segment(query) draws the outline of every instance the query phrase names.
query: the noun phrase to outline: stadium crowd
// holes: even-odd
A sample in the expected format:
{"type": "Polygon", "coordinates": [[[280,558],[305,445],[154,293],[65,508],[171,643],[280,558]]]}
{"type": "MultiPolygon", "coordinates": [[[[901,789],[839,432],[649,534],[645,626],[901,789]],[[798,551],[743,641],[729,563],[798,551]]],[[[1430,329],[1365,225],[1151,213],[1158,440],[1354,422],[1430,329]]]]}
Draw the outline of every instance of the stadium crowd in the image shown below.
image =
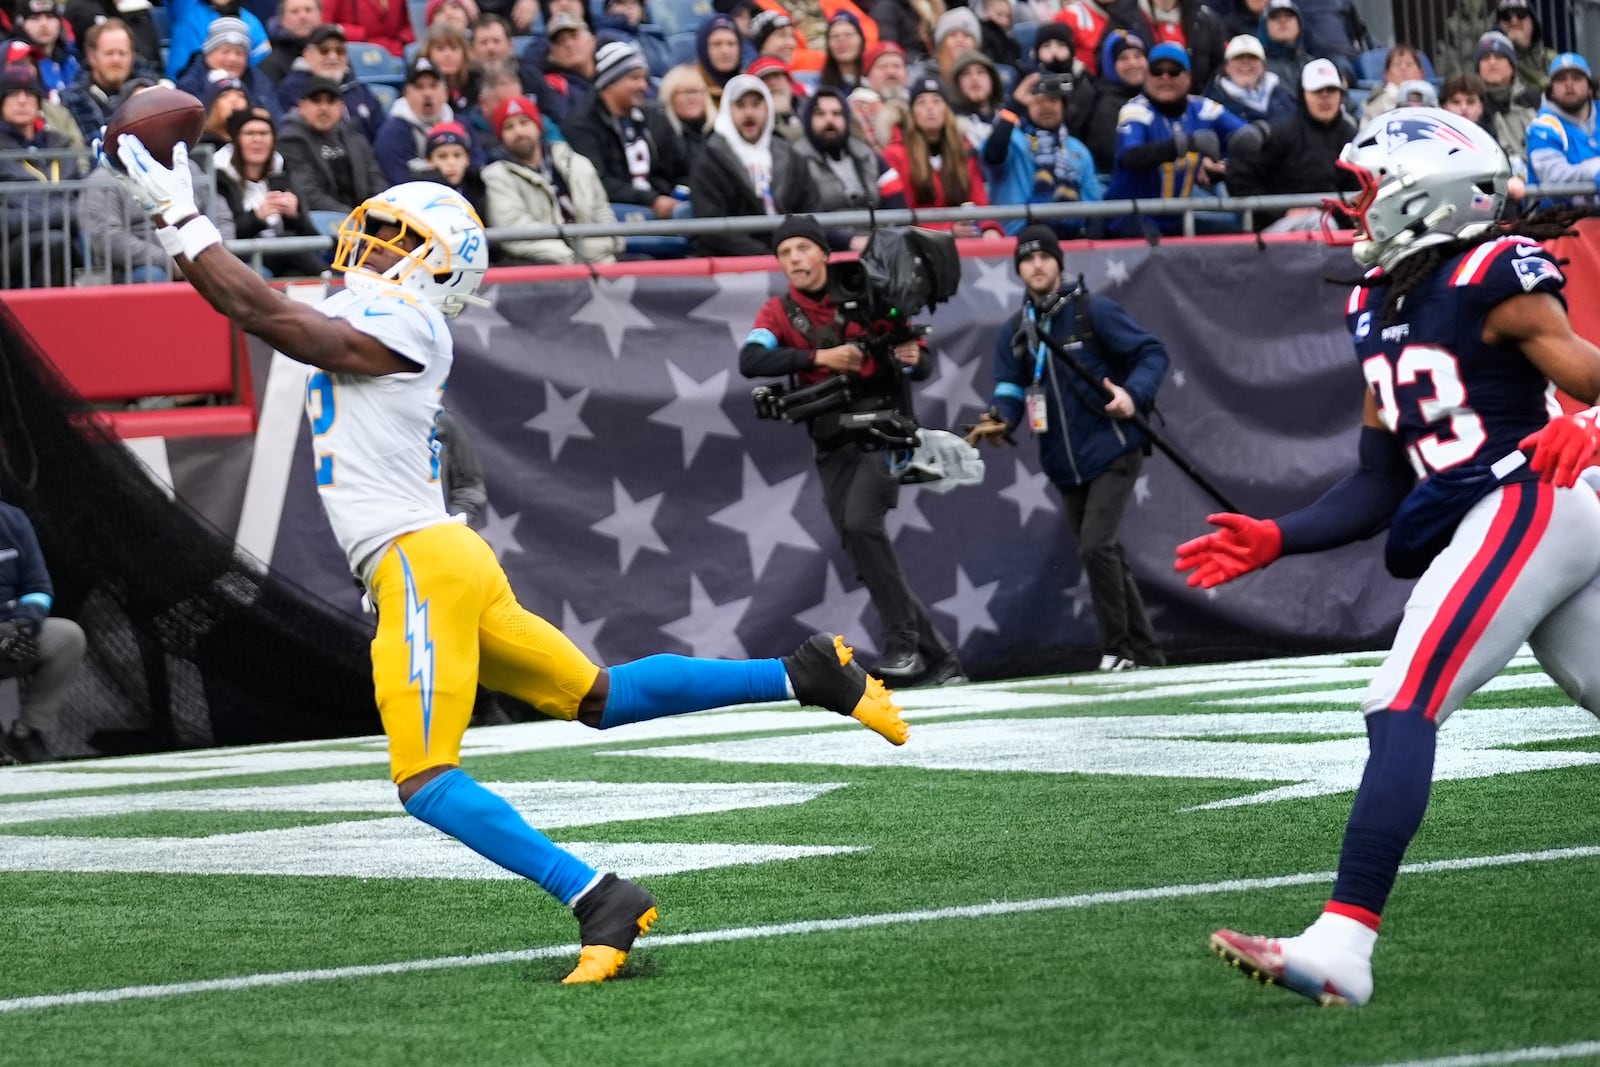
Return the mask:
{"type": "MultiPolygon", "coordinates": [[[[1542,182],[1593,182],[1600,171],[1592,70],[1581,55],[1553,53],[1527,0],[1503,0],[1462,44],[1440,41],[1439,79],[1429,55],[1405,43],[1375,50],[1347,0],[985,0],[970,7],[927,0],[631,0],[419,0],[410,6],[366,0],[282,0],[265,20],[235,0],[12,0],[0,6],[0,31],[9,34],[0,71],[0,173],[6,210],[4,276],[7,286],[169,279],[175,269],[120,186],[96,169],[90,150],[108,117],[127,96],[164,81],[196,95],[208,111],[195,161],[209,195],[204,206],[229,238],[328,234],[351,208],[389,184],[419,177],[445,182],[468,196],[489,227],[906,207],[920,208],[1328,192],[1345,184],[1334,162],[1361,122],[1400,106],[1441,105],[1490,130],[1525,177],[1542,182]]],[[[496,263],[604,262],[641,253],[620,239],[502,241],[496,263]]],[[[1137,215],[1104,220],[1054,219],[1059,238],[1177,231],[1180,218],[1137,215]]],[[[652,246],[651,254],[763,254],[761,237],[729,232],[652,246]]],[[[263,269],[278,276],[315,272],[326,255],[289,251],[263,258],[263,269]]],[[[965,237],[1014,235],[1019,220],[943,223],[965,237]]],[[[1257,229],[1310,226],[1310,210],[1252,215],[1257,229]]],[[[1199,229],[1238,229],[1239,216],[1212,211],[1196,216],[1199,229]]],[[[861,234],[829,232],[835,250],[861,244],[861,234]]]]}

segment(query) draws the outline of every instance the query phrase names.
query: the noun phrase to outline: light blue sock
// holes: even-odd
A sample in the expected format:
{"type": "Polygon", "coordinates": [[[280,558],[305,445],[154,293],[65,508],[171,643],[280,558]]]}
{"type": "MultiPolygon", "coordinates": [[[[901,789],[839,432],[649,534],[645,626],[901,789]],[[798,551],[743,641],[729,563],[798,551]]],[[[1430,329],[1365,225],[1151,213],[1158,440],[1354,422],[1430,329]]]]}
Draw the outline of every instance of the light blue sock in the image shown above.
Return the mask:
{"type": "Polygon", "coordinates": [[[742,703],[782,700],[790,696],[787,673],[780,659],[729,661],[660,654],[610,668],[610,688],[600,725],[601,729],[668,716],[742,703]]]}
{"type": "Polygon", "coordinates": [[[482,786],[457,767],[431,780],[404,804],[409,814],[453,837],[492,862],[532,880],[566,905],[597,877],[597,872],[528,824],[506,800],[482,786]]]}

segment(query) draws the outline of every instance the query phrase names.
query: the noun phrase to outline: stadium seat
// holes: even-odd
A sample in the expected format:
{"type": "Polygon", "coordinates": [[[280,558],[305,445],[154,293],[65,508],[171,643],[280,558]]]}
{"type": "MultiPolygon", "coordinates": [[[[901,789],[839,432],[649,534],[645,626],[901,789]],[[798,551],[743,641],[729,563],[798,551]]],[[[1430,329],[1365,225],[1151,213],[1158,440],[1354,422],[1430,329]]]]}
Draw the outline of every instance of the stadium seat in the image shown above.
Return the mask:
{"type": "Polygon", "coordinates": [[[421,42],[415,41],[404,46],[402,61],[407,68],[410,65],[418,53],[420,49],[421,42]]]}
{"type": "Polygon", "coordinates": [[[393,105],[399,94],[399,90],[393,85],[380,82],[365,83],[373,94],[386,114],[393,105]]]}
{"type": "Polygon", "coordinates": [[[649,21],[660,28],[669,38],[674,35],[687,32],[692,34],[704,20],[712,15],[715,10],[711,0],[648,0],[649,21]]]}
{"type": "Polygon", "coordinates": [[[159,39],[163,47],[163,52],[170,39],[170,26],[169,13],[164,5],[152,5],[149,11],[159,39]]]}
{"type": "Polygon", "coordinates": [[[318,232],[336,238],[339,227],[346,216],[343,212],[328,210],[312,210],[310,214],[310,219],[318,232]]]}
{"type": "Polygon", "coordinates": [[[1021,49],[1024,58],[1031,60],[1037,37],[1039,24],[1031,21],[1016,23],[1013,27],[1011,33],[1021,49]]]}
{"type": "Polygon", "coordinates": [[[391,53],[383,46],[367,42],[350,41],[347,45],[349,62],[358,79],[365,82],[399,86],[404,84],[405,65],[403,60],[391,53]]]}
{"type": "MultiPolygon", "coordinates": [[[[689,254],[689,242],[683,237],[626,237],[625,252],[633,256],[643,256],[655,259],[683,259],[689,254]]],[[[613,204],[613,211],[619,221],[629,223],[655,220],[654,212],[644,206],[635,204],[613,204]]]]}
{"type": "Polygon", "coordinates": [[[427,0],[407,0],[408,13],[415,38],[420,39],[425,33],[427,0]]]}
{"type": "Polygon", "coordinates": [[[668,38],[668,42],[674,65],[697,62],[696,41],[696,32],[692,31],[672,33],[668,38]]]}

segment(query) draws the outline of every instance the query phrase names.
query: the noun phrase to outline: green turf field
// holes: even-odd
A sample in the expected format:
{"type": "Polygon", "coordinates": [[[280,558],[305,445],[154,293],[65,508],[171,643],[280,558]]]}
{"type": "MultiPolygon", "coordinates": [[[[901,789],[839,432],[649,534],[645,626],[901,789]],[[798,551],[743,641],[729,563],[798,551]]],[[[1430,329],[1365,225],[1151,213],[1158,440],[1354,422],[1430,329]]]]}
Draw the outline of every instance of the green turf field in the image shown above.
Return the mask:
{"type": "Polygon", "coordinates": [[[978,685],[904,695],[914,737],[902,750],[829,713],[753,708],[683,717],[600,735],[574,724],[539,723],[470,732],[464,766],[593,863],[635,875],[658,895],[663,919],[616,982],[574,989],[557,984],[576,955],[571,914],[400,812],[392,797],[381,739],[229,750],[0,771],[0,1063],[45,1064],[1196,1064],[1600,1063],[1600,767],[1600,720],[1572,707],[1530,660],[1520,660],[1457,715],[1443,735],[1432,807],[1386,917],[1371,1005],[1323,1011],[1293,995],[1248,983],[1205,950],[1213,927],[1293,934],[1319,911],[1366,747],[1354,702],[1376,658],[1346,656],[978,685]]]}

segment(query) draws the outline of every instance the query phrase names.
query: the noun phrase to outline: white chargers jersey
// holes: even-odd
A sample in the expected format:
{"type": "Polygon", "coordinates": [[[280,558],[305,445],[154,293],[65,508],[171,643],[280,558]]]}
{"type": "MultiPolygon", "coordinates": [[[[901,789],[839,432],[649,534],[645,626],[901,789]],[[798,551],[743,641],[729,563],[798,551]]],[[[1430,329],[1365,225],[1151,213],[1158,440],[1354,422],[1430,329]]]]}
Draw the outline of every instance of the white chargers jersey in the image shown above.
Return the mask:
{"type": "Polygon", "coordinates": [[[331,318],[342,319],[422,369],[380,376],[338,374],[315,369],[307,382],[307,415],[312,429],[318,490],[336,536],[357,575],[376,564],[382,549],[402,534],[450,520],[443,495],[435,427],[453,358],[453,343],[444,317],[435,307],[409,292],[398,287],[378,290],[341,290],[321,302],[316,309],[331,318]]]}

